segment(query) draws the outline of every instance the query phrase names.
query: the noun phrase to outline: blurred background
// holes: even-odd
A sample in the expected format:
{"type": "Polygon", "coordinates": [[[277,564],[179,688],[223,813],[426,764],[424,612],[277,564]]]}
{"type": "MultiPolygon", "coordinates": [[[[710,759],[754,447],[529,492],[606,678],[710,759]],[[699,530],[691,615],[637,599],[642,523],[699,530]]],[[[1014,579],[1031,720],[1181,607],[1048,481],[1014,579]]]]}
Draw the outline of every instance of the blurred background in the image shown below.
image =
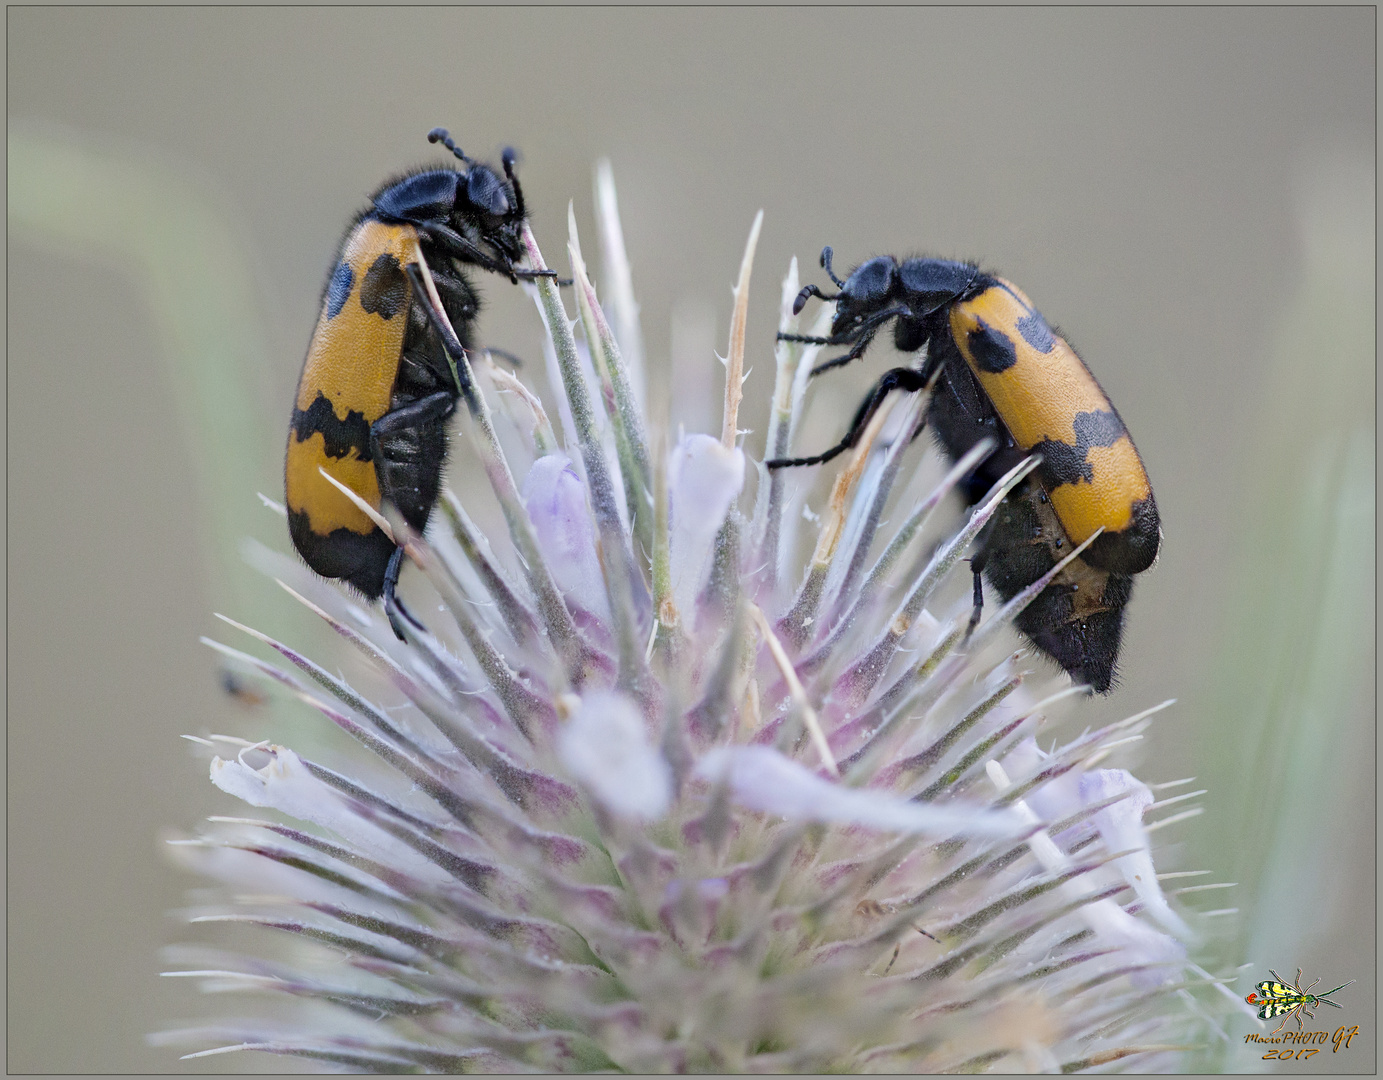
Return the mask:
{"type": "MultiPolygon", "coordinates": [[[[1166,537],[1161,560],[1135,590],[1117,692],[1081,705],[1077,726],[1096,725],[1176,697],[1140,747],[1139,776],[1152,784],[1195,775],[1205,813],[1158,832],[1160,870],[1205,869],[1236,888],[1184,896],[1191,911],[1239,910],[1203,919],[1198,960],[1221,973],[1248,964],[1234,989],[1241,997],[1269,968],[1355,983],[1315,1025],[1360,1024],[1353,1046],[1292,1068],[1373,1072],[1375,963],[1375,10],[1368,8],[601,10],[26,9],[8,12],[8,1048],[10,1072],[183,1071],[173,1052],[147,1047],[144,1035],[207,1008],[182,983],[158,979],[160,947],[190,936],[172,914],[193,884],[163,861],[161,831],[239,809],[212,787],[178,735],[213,731],[313,745],[322,734],[305,714],[228,696],[201,633],[244,647],[211,616],[215,610],[314,649],[329,667],[340,653],[240,556],[245,536],[288,551],[282,524],[255,495],[277,497],[288,408],[333,252],[348,218],[389,174],[440,158],[422,136],[439,123],[481,159],[515,144],[539,244],[563,267],[569,199],[593,259],[592,163],[611,159],[642,317],[651,408],[692,429],[717,431],[731,288],[753,213],[766,210],[751,296],[745,446],[761,455],[781,277],[795,254],[804,280],[826,284],[816,255],[833,244],[839,272],[879,252],[973,258],[1018,283],[1082,353],[1133,432],[1155,485],[1166,537]]],[[[540,322],[518,289],[487,275],[481,339],[540,362],[540,322]]],[[[802,445],[832,442],[888,351],[817,386],[802,445]]],[[[1241,1036],[1258,1027],[1245,1019],[1198,1063],[1235,1072],[1267,1066],[1241,1036]]],[[[208,1069],[272,1067],[245,1057],[197,1063],[208,1069]]]]}

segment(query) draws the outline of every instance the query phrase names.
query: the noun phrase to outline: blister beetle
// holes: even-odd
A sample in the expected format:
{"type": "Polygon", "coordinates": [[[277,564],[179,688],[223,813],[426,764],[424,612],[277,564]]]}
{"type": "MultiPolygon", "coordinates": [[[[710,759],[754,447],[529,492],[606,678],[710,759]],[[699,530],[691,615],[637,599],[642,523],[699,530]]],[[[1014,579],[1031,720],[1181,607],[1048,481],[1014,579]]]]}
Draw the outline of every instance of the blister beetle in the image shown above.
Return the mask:
{"type": "Polygon", "coordinates": [[[928,350],[920,368],[896,367],[884,373],[866,396],[842,442],[819,455],[766,461],[770,469],[825,462],[853,445],[887,394],[894,390],[918,392],[934,382],[925,420],[948,457],[958,460],[985,435],[997,439],[998,447],[962,485],[968,501],[975,504],[998,478],[1030,453],[1041,453],[1041,466],[1018,486],[980,535],[972,562],[976,614],[982,602],[981,573],[1006,601],[1042,576],[1083,541],[1096,538],[1016,619],[1017,627],[1073,677],[1104,694],[1112,684],[1133,577],[1154,564],[1161,542],[1160,520],[1146,471],[1120,416],[1077,354],[1016,286],[969,263],[942,259],[877,257],[862,263],[843,281],[834,275],[829,247],[822,252],[822,265],[840,291],[831,296],[808,284],[796,298],[795,312],[812,296],[838,304],[829,338],[780,333],[780,338],[813,344],[850,346],[847,352],[817,365],[814,375],[861,358],[879,331],[892,321],[895,347],[905,353],[928,350]]]}
{"type": "Polygon", "coordinates": [[[446,424],[462,391],[448,359],[448,344],[467,346],[481,302],[465,270],[472,265],[517,280],[553,273],[517,269],[526,209],[511,150],[503,152],[503,174],[466,156],[440,127],[427,135],[430,142],[441,142],[465,167],[418,168],[383,184],[346,230],[324,289],[321,312],[302,370],[288,434],[285,468],[286,501],[291,541],[309,566],[324,577],[343,579],[373,601],[382,597],[395,633],[404,636],[392,611],[403,551],[357,506],[322,475],[323,471],[378,510],[387,499],[414,531],[423,531],[438,496],[447,450],[446,424]],[[425,274],[434,282],[440,313],[427,292],[425,274]]]}

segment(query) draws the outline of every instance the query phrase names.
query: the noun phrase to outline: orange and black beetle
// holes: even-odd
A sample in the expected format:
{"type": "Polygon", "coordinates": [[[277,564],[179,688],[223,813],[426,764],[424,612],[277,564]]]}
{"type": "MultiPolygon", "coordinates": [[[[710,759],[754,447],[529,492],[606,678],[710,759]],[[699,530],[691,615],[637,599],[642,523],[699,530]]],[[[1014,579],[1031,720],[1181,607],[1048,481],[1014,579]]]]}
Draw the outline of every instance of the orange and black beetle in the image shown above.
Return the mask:
{"type": "Polygon", "coordinates": [[[1016,489],[979,536],[973,562],[976,610],[982,601],[981,571],[1005,601],[1049,571],[1075,546],[1104,530],[1016,619],[1016,626],[1074,677],[1104,694],[1112,683],[1133,576],[1153,565],[1161,540],[1159,516],[1145,468],[1120,417],[1078,355],[1014,285],[969,263],[937,259],[877,257],[860,265],[842,282],[831,270],[831,248],[824,249],[821,262],[840,291],[829,297],[810,284],[798,295],[795,311],[812,295],[838,303],[830,338],[780,334],[786,340],[851,347],[848,352],[816,366],[813,375],[861,357],[879,330],[893,320],[895,346],[904,353],[928,348],[922,367],[887,370],[862,403],[845,439],[822,455],[766,462],[770,468],[820,463],[851,447],[886,395],[894,389],[919,392],[936,378],[925,418],[946,454],[955,461],[987,434],[1000,446],[971,476],[964,487],[969,503],[976,503],[997,479],[1031,452],[1041,453],[1041,466],[1016,489]]]}
{"type": "Polygon", "coordinates": [[[442,142],[466,167],[462,170],[444,167],[417,169],[382,185],[346,231],[324,290],[321,313],[303,366],[289,430],[285,468],[286,503],[292,543],[311,568],[326,577],[344,579],[371,600],[382,597],[390,610],[403,552],[364,513],[320,474],[324,471],[378,510],[387,499],[413,529],[422,532],[437,498],[447,449],[446,424],[462,391],[449,365],[438,314],[423,293],[423,265],[429,270],[446,316],[462,347],[468,344],[480,301],[464,269],[473,265],[517,279],[537,274],[514,268],[521,255],[520,234],[526,216],[522,191],[513,170],[514,151],[503,153],[503,175],[466,157],[442,128],[429,132],[429,142],[442,142]]]}

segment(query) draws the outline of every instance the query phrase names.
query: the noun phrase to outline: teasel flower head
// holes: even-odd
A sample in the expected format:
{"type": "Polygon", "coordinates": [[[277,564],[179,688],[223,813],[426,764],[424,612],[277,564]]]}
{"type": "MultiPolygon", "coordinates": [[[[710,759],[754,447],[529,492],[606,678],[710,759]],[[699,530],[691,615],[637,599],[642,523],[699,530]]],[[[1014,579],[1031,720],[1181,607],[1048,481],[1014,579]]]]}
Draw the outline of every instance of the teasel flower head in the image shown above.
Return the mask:
{"type": "MultiPolygon", "coordinates": [[[[1054,677],[1006,627],[1044,580],[965,635],[969,576],[955,567],[1027,462],[947,532],[945,496],[990,447],[950,464],[919,439],[921,395],[894,400],[872,420],[815,516],[805,507],[815,470],[767,470],[745,453],[739,428],[750,273],[762,215],[755,220],[735,291],[720,434],[650,431],[640,402],[641,343],[607,167],[596,184],[610,303],[603,309],[570,226],[575,322],[551,278],[528,284],[546,328],[552,403],[479,353],[457,371],[468,415],[456,424],[453,476],[478,464],[499,511],[487,531],[475,522],[481,500],[443,492],[425,537],[381,518],[413,563],[402,644],[379,613],[282,555],[259,554],[286,590],[338,632],[353,675],[228,619],[274,662],[210,641],[239,672],[297,697],[348,738],[324,761],[275,743],[206,737],[213,784],[254,808],[173,843],[173,852],[215,885],[201,895],[193,923],[238,923],[246,949],[180,946],[169,974],[234,996],[244,1015],[157,1036],[202,1055],[251,1050],[298,1056],[330,1068],[378,1071],[816,1071],[1070,1070],[1111,1064],[1165,1070],[1213,1024],[1189,988],[1212,981],[1185,958],[1192,932],[1159,888],[1144,817],[1155,796],[1113,759],[1157,710],[1066,739],[1044,727],[1082,688],[1030,689],[1054,677]]],[[[818,346],[779,341],[765,458],[792,446],[818,346]]],[[[783,283],[781,329],[795,331],[796,262],[783,283]]],[[[529,263],[544,264],[529,232],[529,263]]]]}

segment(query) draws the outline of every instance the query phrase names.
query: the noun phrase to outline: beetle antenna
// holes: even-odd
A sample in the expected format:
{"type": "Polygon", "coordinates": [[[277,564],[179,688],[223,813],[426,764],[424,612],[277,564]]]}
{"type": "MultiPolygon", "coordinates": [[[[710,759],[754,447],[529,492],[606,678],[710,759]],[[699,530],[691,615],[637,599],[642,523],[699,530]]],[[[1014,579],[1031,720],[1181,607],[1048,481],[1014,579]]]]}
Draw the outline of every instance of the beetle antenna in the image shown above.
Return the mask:
{"type": "Polygon", "coordinates": [[[440,142],[461,161],[468,165],[473,164],[473,160],[465,155],[461,148],[455,144],[447,129],[440,127],[432,129],[426,137],[430,143],[440,142]]]}
{"type": "Polygon", "coordinates": [[[515,194],[516,204],[516,215],[519,220],[523,220],[526,216],[524,199],[521,187],[514,170],[514,166],[517,155],[513,147],[505,147],[502,153],[502,162],[505,174],[512,186],[515,194]]]}
{"type": "MultiPolygon", "coordinates": [[[[505,173],[513,188],[515,195],[516,215],[519,220],[526,220],[526,206],[521,186],[514,169],[517,153],[513,147],[507,147],[503,150],[501,158],[505,173]]],[[[573,283],[573,279],[561,278],[553,270],[533,271],[515,271],[518,277],[530,280],[539,277],[552,277],[559,287],[570,287],[573,283]]]]}
{"type": "Polygon", "coordinates": [[[820,258],[821,265],[838,288],[845,288],[845,282],[838,278],[834,273],[832,268],[833,250],[829,245],[823,248],[820,258]]]}
{"type": "Polygon", "coordinates": [[[1329,1000],[1329,996],[1341,989],[1350,985],[1357,980],[1352,980],[1344,984],[1322,994],[1317,996],[1320,1001],[1339,1007],[1337,1003],[1329,1000]]]}
{"type": "Polygon", "coordinates": [[[800,291],[794,302],[792,310],[794,315],[800,313],[809,297],[816,296],[824,301],[831,302],[839,299],[840,294],[832,295],[823,294],[817,286],[809,284],[800,291]]]}

